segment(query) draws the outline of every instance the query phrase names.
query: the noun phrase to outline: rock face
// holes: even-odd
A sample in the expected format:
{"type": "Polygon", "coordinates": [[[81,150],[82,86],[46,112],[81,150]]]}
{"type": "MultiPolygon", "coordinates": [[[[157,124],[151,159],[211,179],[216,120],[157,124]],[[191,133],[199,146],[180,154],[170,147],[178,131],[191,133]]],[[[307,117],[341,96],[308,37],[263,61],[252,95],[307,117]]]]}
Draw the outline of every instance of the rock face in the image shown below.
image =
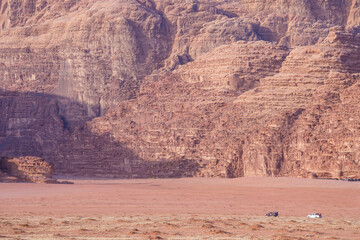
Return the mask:
{"type": "Polygon", "coordinates": [[[42,183],[56,183],[56,180],[51,178],[52,172],[52,165],[40,158],[36,157],[30,157],[10,158],[2,157],[0,163],[0,170],[4,172],[0,176],[0,180],[7,181],[27,182],[42,183]]]}
{"type": "Polygon", "coordinates": [[[353,161],[357,159],[357,150],[358,122],[352,122],[350,138],[324,136],[320,142],[319,137],[332,128],[336,128],[339,134],[351,125],[346,124],[339,128],[331,121],[357,121],[354,113],[358,111],[356,90],[349,91],[357,85],[360,60],[352,57],[359,49],[355,40],[349,41],[352,36],[332,29],[328,38],[318,45],[297,48],[290,52],[269,43],[261,43],[263,54],[252,61],[252,54],[257,52],[259,42],[239,42],[216,49],[203,57],[182,67],[161,79],[144,84],[136,101],[124,102],[121,107],[108,112],[106,116],[93,120],[93,130],[99,134],[111,134],[117,141],[125,144],[143,159],[157,160],[184,159],[196,159],[200,167],[196,175],[203,176],[226,176],[230,177],[268,175],[313,176],[336,178],[343,175],[354,177],[358,176],[359,164],[353,161]],[[221,75],[223,69],[222,64],[229,66],[223,55],[235,60],[237,56],[245,56],[239,62],[247,62],[250,67],[239,70],[234,61],[226,74],[221,75]],[[247,91],[233,85],[234,78],[239,84],[244,82],[235,75],[243,76],[254,69],[256,74],[252,74],[252,84],[245,84],[247,91]],[[343,94],[352,102],[336,107],[343,94]],[[344,115],[351,105],[353,117],[344,115]],[[346,147],[346,141],[352,140],[351,148],[346,147]],[[318,118],[313,119],[314,113],[318,113],[318,118]],[[318,121],[320,116],[324,117],[323,121],[318,121]],[[315,136],[313,128],[317,128],[315,136]],[[338,45],[343,45],[340,51],[338,45]],[[331,111],[335,106],[337,110],[331,111]],[[214,68],[214,62],[218,63],[214,68]]]}
{"type": "Polygon", "coordinates": [[[2,84],[0,92],[0,156],[38,156],[53,164],[55,173],[77,176],[102,177],[167,177],[212,176],[234,177],[249,176],[291,176],[337,178],[360,178],[360,125],[359,118],[360,40],[360,9],[358,0],[304,1],[293,0],[278,1],[156,0],[55,1],[31,0],[0,1],[0,77],[2,84]]]}

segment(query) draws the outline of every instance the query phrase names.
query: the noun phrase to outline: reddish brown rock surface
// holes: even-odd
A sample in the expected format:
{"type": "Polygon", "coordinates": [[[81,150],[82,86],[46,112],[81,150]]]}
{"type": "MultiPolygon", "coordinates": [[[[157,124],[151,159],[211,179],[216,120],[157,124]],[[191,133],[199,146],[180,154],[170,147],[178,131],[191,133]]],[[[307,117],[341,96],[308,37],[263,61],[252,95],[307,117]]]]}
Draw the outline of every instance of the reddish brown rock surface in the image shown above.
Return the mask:
{"type": "Polygon", "coordinates": [[[30,157],[10,158],[2,157],[0,161],[0,170],[2,171],[0,174],[0,181],[11,182],[23,182],[46,183],[56,183],[56,180],[52,179],[51,175],[53,170],[51,164],[50,164],[42,159],[37,157],[30,157]]]}
{"type": "Polygon", "coordinates": [[[164,177],[209,176],[237,177],[244,176],[291,176],[337,178],[360,178],[360,124],[359,119],[360,31],[359,4],[357,0],[334,1],[246,1],[207,1],[95,0],[70,1],[13,0],[0,2],[0,77],[2,84],[0,95],[0,156],[38,156],[53,164],[55,174],[96,177],[164,177]]]}

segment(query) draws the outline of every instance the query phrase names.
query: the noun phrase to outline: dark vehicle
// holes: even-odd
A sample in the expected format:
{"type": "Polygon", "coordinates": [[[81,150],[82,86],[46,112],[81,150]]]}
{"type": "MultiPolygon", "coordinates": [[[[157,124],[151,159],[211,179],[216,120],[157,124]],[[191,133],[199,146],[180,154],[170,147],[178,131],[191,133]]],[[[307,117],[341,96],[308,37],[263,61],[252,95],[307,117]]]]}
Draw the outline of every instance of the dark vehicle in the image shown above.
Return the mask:
{"type": "Polygon", "coordinates": [[[345,181],[360,181],[360,179],[352,178],[346,178],[341,180],[345,181]]]}
{"type": "Polygon", "coordinates": [[[278,212],[276,211],[272,211],[274,212],[270,212],[266,214],[266,216],[270,216],[277,217],[278,216],[278,212]]]}

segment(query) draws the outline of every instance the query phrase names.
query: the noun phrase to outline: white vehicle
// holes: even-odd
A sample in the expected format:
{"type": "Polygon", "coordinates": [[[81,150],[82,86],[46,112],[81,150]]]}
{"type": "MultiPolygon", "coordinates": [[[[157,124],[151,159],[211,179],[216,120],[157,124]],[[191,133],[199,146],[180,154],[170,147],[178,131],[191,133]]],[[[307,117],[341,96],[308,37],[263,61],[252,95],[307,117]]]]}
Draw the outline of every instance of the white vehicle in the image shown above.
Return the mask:
{"type": "Polygon", "coordinates": [[[320,213],[315,213],[308,215],[307,218],[322,218],[322,214],[320,213]]]}

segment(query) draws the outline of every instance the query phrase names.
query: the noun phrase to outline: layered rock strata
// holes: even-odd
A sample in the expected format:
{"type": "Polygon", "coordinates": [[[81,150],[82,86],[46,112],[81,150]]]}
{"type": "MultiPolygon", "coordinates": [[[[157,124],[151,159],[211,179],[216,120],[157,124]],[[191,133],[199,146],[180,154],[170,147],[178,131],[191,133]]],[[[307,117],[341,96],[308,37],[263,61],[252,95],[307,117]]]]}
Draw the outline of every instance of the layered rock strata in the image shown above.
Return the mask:
{"type": "Polygon", "coordinates": [[[56,173],[77,176],[115,177],[254,176],[262,175],[275,176],[288,175],[292,176],[337,178],[342,177],[359,177],[357,97],[359,70],[359,4],[357,0],[332,1],[281,1],[153,0],[58,1],[28,0],[0,1],[0,78],[2,85],[0,93],[0,156],[39,156],[52,163],[56,173]]]}
{"type": "MultiPolygon", "coordinates": [[[[324,146],[331,144],[318,140],[324,127],[329,127],[334,116],[324,117],[336,113],[324,111],[328,108],[334,108],[340,95],[349,93],[349,89],[354,88],[359,78],[359,59],[353,56],[359,54],[358,34],[344,33],[335,27],[323,42],[311,47],[299,47],[291,51],[288,56],[286,49],[272,48],[270,52],[279,54],[275,56],[265,52],[267,44],[263,43],[262,54],[254,61],[249,53],[257,51],[257,43],[245,43],[239,42],[228,46],[219,48],[174,72],[144,86],[136,100],[123,103],[120,108],[109,111],[105,117],[92,121],[92,131],[98,134],[111,134],[115,140],[125,145],[143,159],[155,161],[161,160],[190,159],[195,160],[199,165],[196,176],[226,176],[230,177],[267,175],[274,176],[284,175],[309,177],[314,176],[330,178],[359,177],[359,167],[356,149],[358,143],[352,142],[352,147],[343,153],[346,143],[346,138],[338,136],[332,148],[324,146]],[[246,56],[250,59],[239,61],[249,63],[246,69],[242,67],[240,76],[255,69],[259,77],[254,74],[251,84],[236,85],[246,86],[245,90],[234,86],[227,76],[233,76],[238,68],[235,60],[226,74],[221,65],[230,66],[221,56],[228,56],[231,60],[238,56],[246,56]],[[319,115],[331,122],[308,122],[303,119],[309,114],[314,114],[319,107],[324,109],[319,115]],[[312,138],[313,128],[317,128],[317,134],[312,138]],[[232,58],[230,52],[236,55],[232,58]],[[345,161],[345,152],[348,156],[345,161]]],[[[351,91],[349,99],[355,98],[350,104],[335,107],[338,109],[357,108],[355,91],[351,91]]],[[[347,140],[356,139],[358,134],[357,128],[352,127],[351,134],[347,140]]],[[[346,116],[340,121],[356,121],[356,115],[346,116]]],[[[337,132],[348,131],[344,124],[337,132]]],[[[333,141],[331,137],[325,141],[333,141]]],[[[349,123],[353,126],[359,123],[349,123]]]]}
{"type": "Polygon", "coordinates": [[[57,181],[52,178],[52,165],[40,158],[36,157],[30,157],[10,158],[2,157],[0,161],[0,168],[2,172],[0,176],[0,181],[32,182],[37,183],[56,183],[57,181]]]}

